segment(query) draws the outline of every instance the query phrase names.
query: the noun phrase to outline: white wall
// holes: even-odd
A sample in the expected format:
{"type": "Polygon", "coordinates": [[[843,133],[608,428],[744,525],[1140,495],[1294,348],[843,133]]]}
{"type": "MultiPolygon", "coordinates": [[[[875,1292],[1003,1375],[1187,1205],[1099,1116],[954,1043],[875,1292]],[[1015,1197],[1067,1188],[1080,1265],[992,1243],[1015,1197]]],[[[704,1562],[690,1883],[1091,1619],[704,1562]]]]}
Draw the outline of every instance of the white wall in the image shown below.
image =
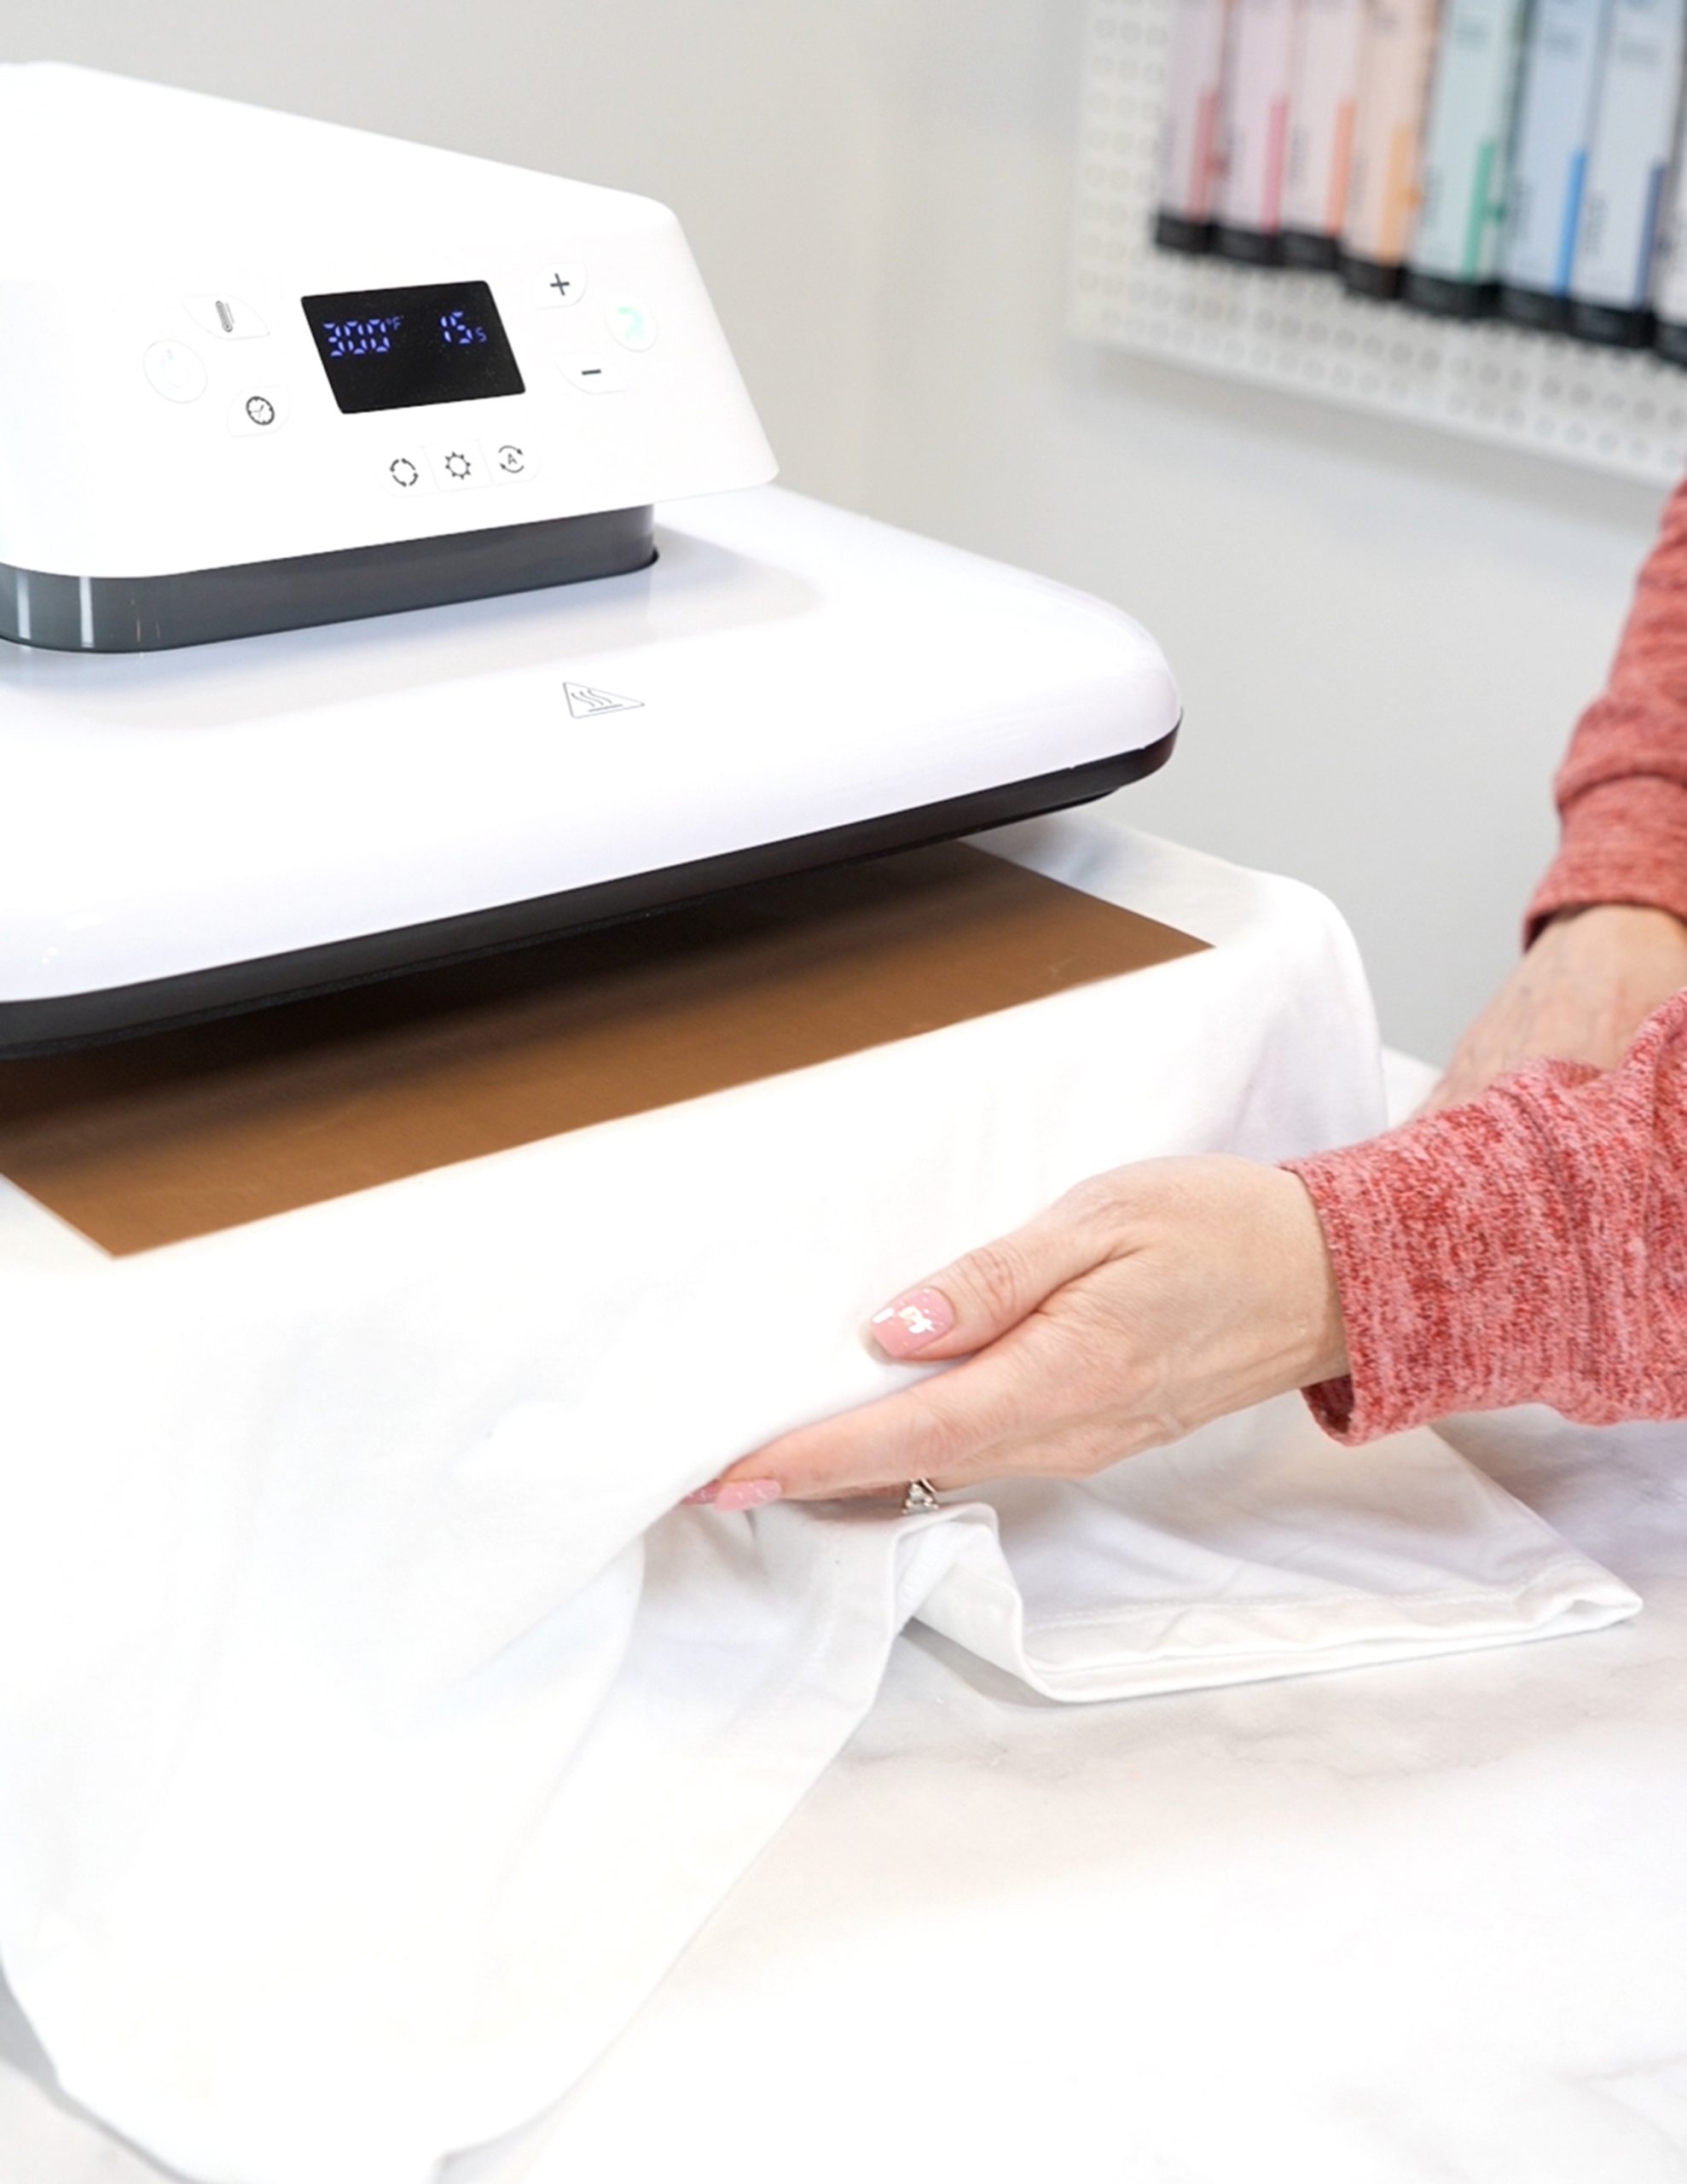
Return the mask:
{"type": "Polygon", "coordinates": [[[1069,342],[1062,334],[1077,108],[1081,0],[481,0],[472,10],[440,0],[300,0],[268,15],[222,0],[79,0],[74,9],[0,0],[0,58],[73,57],[652,191],[681,208],[784,461],[788,481],[1082,584],[1132,607],[1164,642],[1186,688],[1186,744],[1167,775],[1119,799],[1127,816],[1229,855],[1303,874],[1340,900],[1364,941],[1391,1037],[1437,1054],[1511,957],[1518,909],[1552,840],[1547,777],[1579,706],[1598,685],[1658,504],[1644,489],[1116,357],[1069,342]]]}
{"type": "Polygon", "coordinates": [[[1240,858],[1296,872],[1334,894],[1360,932],[1391,1037],[1438,1055],[1513,956],[1519,909],[1554,839],[1547,781],[1578,708],[1600,683],[1661,497],[1633,485],[1127,359],[1062,340],[1082,9],[1042,0],[922,0],[879,15],[878,115],[889,147],[879,281],[879,368],[867,495],[874,510],[1066,578],[1125,603],[1162,637],[1183,681],[1188,716],[1184,747],[1162,779],[1119,799],[1141,822],[1240,858]]]}

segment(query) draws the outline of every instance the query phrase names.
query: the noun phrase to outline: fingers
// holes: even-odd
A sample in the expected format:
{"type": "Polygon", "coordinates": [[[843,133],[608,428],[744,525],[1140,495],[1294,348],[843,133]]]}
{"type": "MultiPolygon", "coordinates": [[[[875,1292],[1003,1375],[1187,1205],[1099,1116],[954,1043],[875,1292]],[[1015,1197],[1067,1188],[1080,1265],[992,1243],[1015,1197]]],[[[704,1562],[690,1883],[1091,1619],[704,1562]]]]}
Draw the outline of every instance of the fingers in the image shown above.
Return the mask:
{"type": "Polygon", "coordinates": [[[1116,1176],[1082,1184],[1026,1226],[959,1259],[872,1316],[871,1331],[887,1356],[935,1362],[970,1357],[970,1364],[903,1393],[786,1436],[733,1467],[687,1499],[730,1512],[750,1509],[780,1498],[816,1499],[901,1490],[913,1478],[958,1484],[1017,1468],[1042,1470],[1040,1451],[1058,1438],[1087,1366],[1082,1356],[1068,1356],[1070,1330],[1056,1330],[1041,1308],[1077,1280],[1116,1257],[1125,1229],[1116,1176]],[[1016,1442],[1029,1444],[1012,1464],[1001,1454],[1016,1442]],[[1038,1391],[1052,1362],[1055,1378],[1038,1391]]]}
{"type": "Polygon", "coordinates": [[[706,1494],[716,1507],[729,1510],[757,1507],[777,1499],[834,1499],[872,1491],[901,1493],[916,1478],[953,1488],[1013,1472],[1089,1472],[1149,1443],[1151,1432],[1132,1433],[1120,1413],[1109,1419],[1084,1403],[1081,1369],[1067,1341],[1039,1323],[1039,1340],[1014,1339],[912,1390],[783,1437],[732,1467],[706,1494]],[[1079,1399],[1065,1414],[1050,1391],[1058,1387],[1079,1399]]]}
{"type": "Polygon", "coordinates": [[[733,1490],[777,1485],[780,1498],[823,1499],[875,1489],[900,1489],[916,1478],[954,1477],[992,1443],[1010,1433],[1015,1422],[1014,1377],[994,1359],[983,1359],[911,1390],[782,1437],[726,1472],[711,1497],[716,1507],[747,1506],[733,1490]]]}
{"type": "Polygon", "coordinates": [[[916,1287],[903,1292],[872,1316],[870,1329],[879,1348],[892,1358],[935,1361],[971,1356],[1017,1326],[1057,1291],[1107,1258],[1110,1243],[1090,1197],[1074,1192],[1025,1226],[966,1255],[916,1287]]]}

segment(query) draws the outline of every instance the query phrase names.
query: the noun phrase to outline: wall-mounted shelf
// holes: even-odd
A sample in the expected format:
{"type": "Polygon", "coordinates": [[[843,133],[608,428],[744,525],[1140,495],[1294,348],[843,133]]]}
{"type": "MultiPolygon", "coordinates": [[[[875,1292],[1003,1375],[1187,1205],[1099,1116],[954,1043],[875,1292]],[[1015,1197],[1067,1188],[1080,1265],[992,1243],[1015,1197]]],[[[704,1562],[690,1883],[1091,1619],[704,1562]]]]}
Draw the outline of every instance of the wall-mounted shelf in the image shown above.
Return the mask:
{"type": "Polygon", "coordinates": [[[1091,0],[1084,87],[1072,328],[1078,335],[1170,362],[1421,422],[1656,484],[1674,485],[1687,466],[1687,370],[1646,352],[1610,350],[1492,322],[1447,322],[1406,308],[1351,297],[1330,276],[1248,267],[1156,250],[1151,241],[1159,124],[1172,0],[1091,0]]]}

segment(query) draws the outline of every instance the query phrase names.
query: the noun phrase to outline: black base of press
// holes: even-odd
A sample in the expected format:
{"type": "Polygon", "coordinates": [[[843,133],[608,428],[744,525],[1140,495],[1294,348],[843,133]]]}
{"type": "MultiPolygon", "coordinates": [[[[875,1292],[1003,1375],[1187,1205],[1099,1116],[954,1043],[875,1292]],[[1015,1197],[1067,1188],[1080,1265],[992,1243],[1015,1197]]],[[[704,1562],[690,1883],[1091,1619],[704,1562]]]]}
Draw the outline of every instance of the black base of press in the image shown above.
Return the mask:
{"type": "Polygon", "coordinates": [[[634,572],[655,561],[653,508],[644,507],[157,577],[82,578],[0,566],[0,638],[33,648],[69,652],[131,653],[170,649],[374,617],[634,572]]]}

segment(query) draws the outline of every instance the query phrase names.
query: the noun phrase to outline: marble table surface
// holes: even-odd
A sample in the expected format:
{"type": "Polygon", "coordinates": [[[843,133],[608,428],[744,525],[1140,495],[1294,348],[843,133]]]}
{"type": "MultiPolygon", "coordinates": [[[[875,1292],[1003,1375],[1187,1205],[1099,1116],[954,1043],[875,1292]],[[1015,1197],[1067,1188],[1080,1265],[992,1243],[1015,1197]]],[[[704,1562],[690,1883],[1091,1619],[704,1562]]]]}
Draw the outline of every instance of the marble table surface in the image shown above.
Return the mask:
{"type": "MultiPolygon", "coordinates": [[[[620,2041],[560,2108],[523,2135],[452,2164],[444,2184],[645,2184],[652,2176],[731,2177],[739,2184],[1035,2177],[1159,2184],[1684,2184],[1687,2154],[1687,1426],[1580,1431],[1534,1411],[1454,1425],[1448,1438],[1644,1597],[1645,1613],[1626,1626],[1542,1645],[1250,1687],[1073,1709],[1043,1703],[926,1635],[901,1643],[881,1705],[620,2041]]],[[[0,2007],[0,2175],[23,2184],[157,2184],[159,2170],[65,2105],[17,2012],[0,2007]]]]}
{"type": "MultiPolygon", "coordinates": [[[[1505,1652],[1080,1710],[1040,1703],[927,1637],[902,1644],[881,1705],[623,2038],[560,2110],[522,2139],[453,2164],[449,2184],[622,2184],[683,2173],[774,2179],[1107,2177],[1142,2184],[1269,2184],[1279,2176],[1365,2184],[1679,2184],[1687,2159],[1687,1428],[1579,1432],[1531,1413],[1455,1429],[1459,1445],[1644,1594],[1646,1613],[1616,1629],[1505,1652]]],[[[16,2013],[0,2017],[0,2173],[34,2184],[156,2184],[157,2169],[61,2105],[16,2013]]]]}

